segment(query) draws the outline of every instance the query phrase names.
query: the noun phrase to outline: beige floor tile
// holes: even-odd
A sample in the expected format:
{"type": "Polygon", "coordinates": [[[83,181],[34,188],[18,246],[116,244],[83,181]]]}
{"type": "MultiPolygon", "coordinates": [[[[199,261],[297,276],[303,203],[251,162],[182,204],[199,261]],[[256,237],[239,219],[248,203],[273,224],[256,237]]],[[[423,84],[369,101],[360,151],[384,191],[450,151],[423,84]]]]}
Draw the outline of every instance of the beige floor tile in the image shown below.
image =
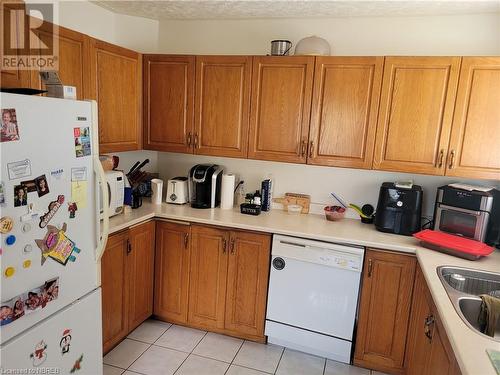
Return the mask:
{"type": "Polygon", "coordinates": [[[173,324],[154,344],[164,347],[174,349],[186,352],[191,352],[200,341],[204,337],[206,332],[195,329],[174,325],[173,324]]]}
{"type": "Polygon", "coordinates": [[[328,359],[327,361],[324,374],[327,375],[370,375],[370,370],[334,361],[328,359]]]}
{"type": "Polygon", "coordinates": [[[235,364],[265,372],[274,373],[276,370],[284,348],[276,345],[268,344],[269,345],[245,341],[233,362],[235,364]]]}
{"type": "Polygon", "coordinates": [[[322,375],[325,364],[325,359],[304,353],[287,349],[285,349],[276,373],[278,375],[322,375]]]}
{"type": "Polygon", "coordinates": [[[150,319],[143,323],[132,332],[128,336],[128,338],[152,344],[161,336],[164,334],[167,329],[171,327],[170,323],[163,322],[156,320],[150,319]]]}
{"type": "Polygon", "coordinates": [[[268,373],[248,368],[235,365],[231,365],[229,369],[226,373],[226,375],[268,375],[268,373]]]}
{"type": "Polygon", "coordinates": [[[231,337],[213,333],[208,333],[193,351],[194,354],[226,362],[231,362],[235,356],[242,344],[244,340],[233,338],[231,337]]]}
{"type": "Polygon", "coordinates": [[[115,366],[126,369],[150,346],[147,344],[133,340],[125,339],[117,346],[104,357],[103,362],[110,365],[115,366]]]}
{"type": "Polygon", "coordinates": [[[176,375],[201,375],[199,374],[208,375],[224,375],[230,364],[212,359],[206,358],[191,354],[182,365],[176,373],[176,375]]]}
{"type": "Polygon", "coordinates": [[[172,375],[180,366],[189,354],[174,350],[155,346],[151,346],[143,355],[130,366],[129,370],[141,373],[147,375],[172,375]]]}
{"type": "Polygon", "coordinates": [[[115,367],[104,364],[103,367],[103,375],[121,375],[126,370],[119,368],[115,367]]]}

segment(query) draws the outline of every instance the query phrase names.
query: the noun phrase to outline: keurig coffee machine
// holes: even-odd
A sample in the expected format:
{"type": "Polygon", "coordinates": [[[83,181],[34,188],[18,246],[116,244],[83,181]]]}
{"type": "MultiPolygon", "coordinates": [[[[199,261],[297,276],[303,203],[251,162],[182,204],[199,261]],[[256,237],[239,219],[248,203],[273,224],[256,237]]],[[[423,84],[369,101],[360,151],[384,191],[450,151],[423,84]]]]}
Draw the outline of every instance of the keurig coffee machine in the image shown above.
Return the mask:
{"type": "Polygon", "coordinates": [[[421,230],[421,218],[422,200],[423,192],[421,186],[415,185],[408,183],[402,184],[386,182],[381,185],[378,201],[374,224],[377,230],[384,232],[406,235],[411,235],[421,230]]]}
{"type": "Polygon", "coordinates": [[[189,174],[189,193],[191,206],[194,208],[216,208],[220,203],[220,195],[222,175],[223,169],[217,165],[205,164],[199,164],[192,167],[189,174]]]}

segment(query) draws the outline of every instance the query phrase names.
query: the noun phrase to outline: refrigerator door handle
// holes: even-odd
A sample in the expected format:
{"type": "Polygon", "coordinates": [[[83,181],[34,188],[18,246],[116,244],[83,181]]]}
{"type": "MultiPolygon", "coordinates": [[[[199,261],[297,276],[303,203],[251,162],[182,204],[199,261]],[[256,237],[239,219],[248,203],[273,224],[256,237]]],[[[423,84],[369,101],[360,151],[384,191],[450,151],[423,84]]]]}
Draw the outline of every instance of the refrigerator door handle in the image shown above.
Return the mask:
{"type": "MultiPolygon", "coordinates": [[[[97,231],[97,239],[96,258],[96,262],[100,262],[105,249],[109,233],[109,205],[103,203],[102,224],[102,232],[97,231]]],[[[103,202],[108,202],[109,198],[109,193],[107,187],[106,177],[98,156],[94,156],[94,170],[96,174],[98,181],[98,185],[103,198],[103,202]]]]}

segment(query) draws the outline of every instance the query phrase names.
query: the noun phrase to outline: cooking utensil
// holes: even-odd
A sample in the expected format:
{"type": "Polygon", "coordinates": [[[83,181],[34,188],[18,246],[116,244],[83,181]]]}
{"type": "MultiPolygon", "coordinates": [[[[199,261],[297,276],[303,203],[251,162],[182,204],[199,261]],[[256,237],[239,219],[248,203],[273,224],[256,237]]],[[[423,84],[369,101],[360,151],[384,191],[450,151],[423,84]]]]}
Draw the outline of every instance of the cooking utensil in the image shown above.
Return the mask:
{"type": "Polygon", "coordinates": [[[275,40],[271,41],[271,55],[276,56],[282,56],[289,55],[290,50],[292,46],[291,42],[287,40],[275,40]]]}

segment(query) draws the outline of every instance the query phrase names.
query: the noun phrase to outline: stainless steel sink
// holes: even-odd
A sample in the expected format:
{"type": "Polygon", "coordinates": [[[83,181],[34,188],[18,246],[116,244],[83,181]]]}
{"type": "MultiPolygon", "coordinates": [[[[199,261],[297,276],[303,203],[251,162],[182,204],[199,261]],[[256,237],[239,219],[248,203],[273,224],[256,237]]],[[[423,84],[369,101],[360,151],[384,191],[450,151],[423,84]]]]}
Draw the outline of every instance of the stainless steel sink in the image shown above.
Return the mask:
{"type": "Polygon", "coordinates": [[[500,342],[500,321],[497,325],[495,336],[491,337],[481,333],[478,318],[482,301],[480,297],[481,294],[495,293],[500,293],[500,273],[496,273],[476,270],[458,267],[443,266],[437,268],[437,273],[457,313],[468,326],[479,334],[487,338],[500,342]]]}

